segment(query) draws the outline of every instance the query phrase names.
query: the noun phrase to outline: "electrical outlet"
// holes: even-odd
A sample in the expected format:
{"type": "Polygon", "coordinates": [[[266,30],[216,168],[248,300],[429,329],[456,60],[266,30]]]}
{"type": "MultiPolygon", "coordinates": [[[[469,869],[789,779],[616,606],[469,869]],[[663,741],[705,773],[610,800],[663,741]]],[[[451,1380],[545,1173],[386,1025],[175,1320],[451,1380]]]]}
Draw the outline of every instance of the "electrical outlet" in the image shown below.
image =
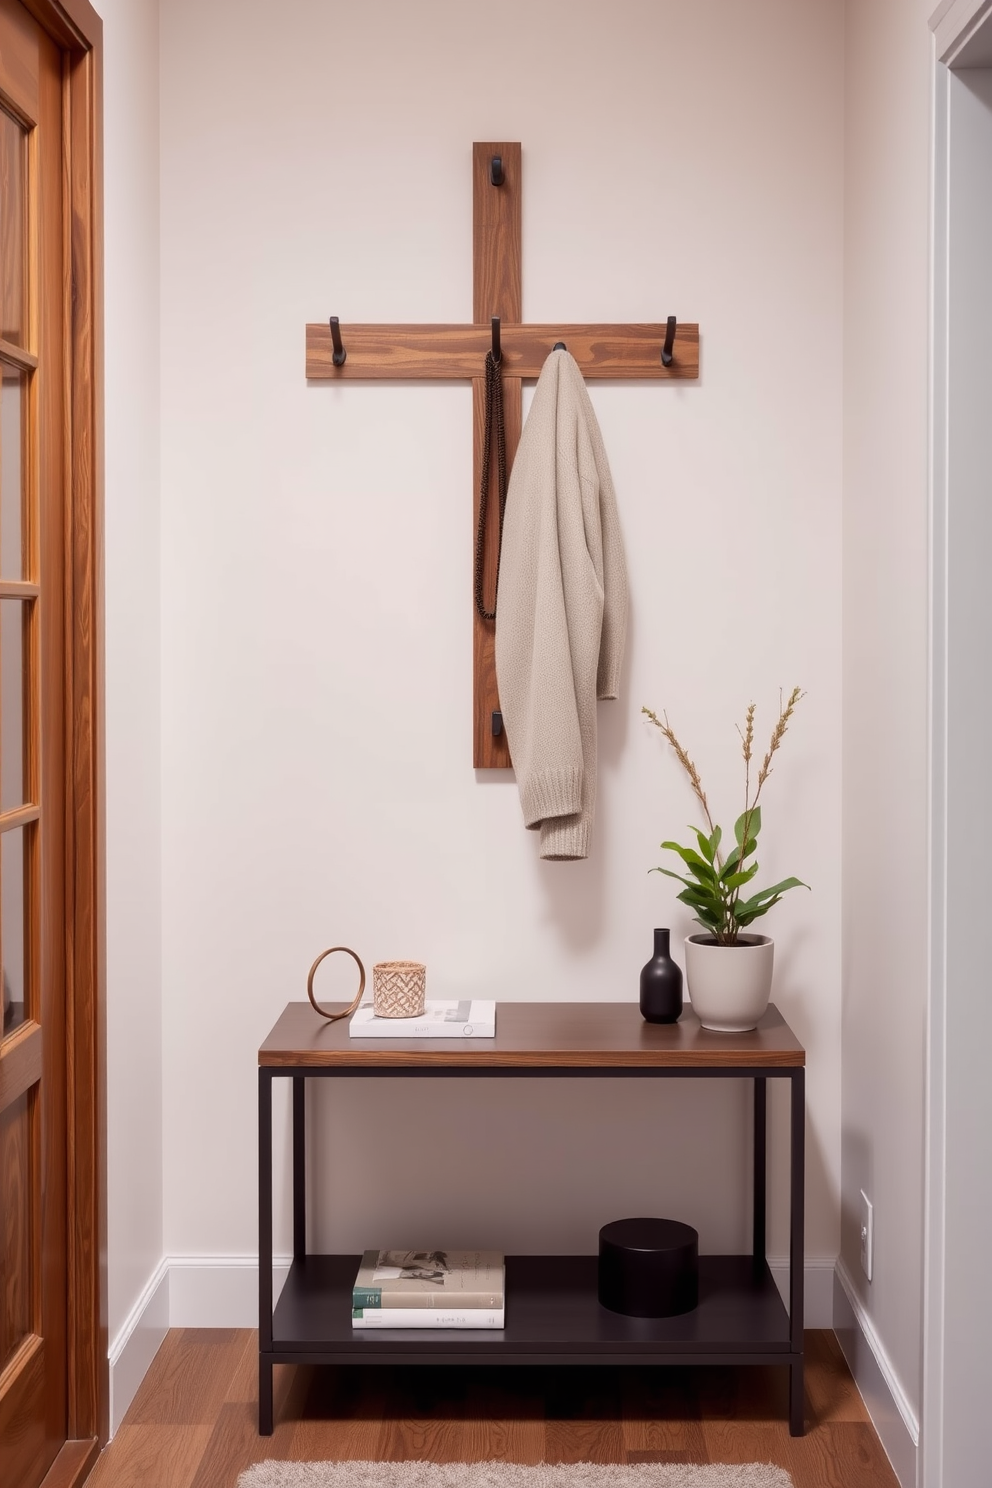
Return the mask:
{"type": "Polygon", "coordinates": [[[873,1206],[863,1191],[861,1191],[860,1230],[860,1258],[861,1266],[868,1280],[872,1280],[873,1244],[873,1206]]]}

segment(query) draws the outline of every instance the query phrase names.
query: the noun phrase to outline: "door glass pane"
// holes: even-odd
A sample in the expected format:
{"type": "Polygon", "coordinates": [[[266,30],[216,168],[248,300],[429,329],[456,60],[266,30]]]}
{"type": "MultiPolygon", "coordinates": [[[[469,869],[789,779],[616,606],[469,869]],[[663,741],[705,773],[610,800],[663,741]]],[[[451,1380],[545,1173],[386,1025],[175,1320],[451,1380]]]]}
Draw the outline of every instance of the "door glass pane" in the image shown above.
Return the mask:
{"type": "Polygon", "coordinates": [[[22,128],[12,117],[0,110],[0,263],[0,337],[20,346],[26,345],[25,328],[25,237],[26,215],[25,191],[26,175],[26,136],[22,128]]]}
{"type": "Polygon", "coordinates": [[[0,1041],[14,1033],[19,1026],[25,1021],[24,1001],[14,1003],[10,989],[4,981],[3,990],[3,1016],[2,1035],[0,1035],[0,1041]]]}
{"type": "Polygon", "coordinates": [[[0,599],[0,810],[9,811],[25,804],[24,776],[24,601],[16,599],[0,599]]]}
{"type": "Polygon", "coordinates": [[[13,1101],[0,1115],[0,1373],[25,1335],[31,1331],[30,1300],[30,1128],[29,1097],[27,1092],[13,1101]]]}
{"type": "Polygon", "coordinates": [[[22,456],[25,436],[26,376],[5,364],[0,389],[0,578],[18,580],[26,577],[23,548],[24,544],[24,491],[23,487],[24,463],[22,456]]]}
{"type": "Polygon", "coordinates": [[[13,1009],[15,1018],[22,1019],[25,1000],[25,829],[20,827],[0,835],[0,947],[2,951],[2,981],[4,1002],[13,1009]]]}

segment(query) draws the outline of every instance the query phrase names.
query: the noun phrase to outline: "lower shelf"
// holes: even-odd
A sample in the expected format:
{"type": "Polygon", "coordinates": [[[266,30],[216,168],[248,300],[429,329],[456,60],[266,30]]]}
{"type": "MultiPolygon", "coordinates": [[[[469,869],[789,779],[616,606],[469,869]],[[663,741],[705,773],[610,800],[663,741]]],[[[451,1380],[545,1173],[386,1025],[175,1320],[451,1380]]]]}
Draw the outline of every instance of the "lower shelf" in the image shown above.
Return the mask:
{"type": "Polygon", "coordinates": [[[663,1319],[630,1318],[612,1312],[598,1304],[596,1256],[507,1256],[506,1261],[506,1327],[501,1330],[352,1330],[351,1292],[361,1256],[313,1255],[293,1262],[273,1317],[272,1356],[277,1359],[344,1360],[351,1362],[483,1362],[488,1364],[530,1362],[749,1362],[791,1353],[789,1318],[767,1265],[746,1256],[700,1256],[699,1306],[690,1313],[663,1319]]]}

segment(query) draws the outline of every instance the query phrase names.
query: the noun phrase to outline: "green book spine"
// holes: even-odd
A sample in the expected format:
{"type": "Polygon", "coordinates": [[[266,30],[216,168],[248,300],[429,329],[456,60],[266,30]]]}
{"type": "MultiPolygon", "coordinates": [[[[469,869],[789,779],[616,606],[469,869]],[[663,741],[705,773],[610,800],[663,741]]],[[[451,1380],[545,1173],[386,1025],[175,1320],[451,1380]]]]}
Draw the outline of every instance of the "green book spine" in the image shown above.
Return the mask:
{"type": "Polygon", "coordinates": [[[354,1287],[353,1292],[353,1309],[378,1308],[382,1306],[381,1293],[381,1288],[366,1288],[354,1287]]]}

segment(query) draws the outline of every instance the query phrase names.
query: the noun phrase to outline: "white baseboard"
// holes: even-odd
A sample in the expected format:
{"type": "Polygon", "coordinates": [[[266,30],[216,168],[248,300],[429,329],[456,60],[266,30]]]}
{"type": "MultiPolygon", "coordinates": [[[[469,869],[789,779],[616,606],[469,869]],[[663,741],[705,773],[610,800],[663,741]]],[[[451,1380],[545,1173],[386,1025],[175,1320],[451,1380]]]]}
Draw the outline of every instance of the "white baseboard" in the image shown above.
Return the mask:
{"type": "MultiPolygon", "coordinates": [[[[258,1262],[255,1256],[183,1256],[169,1258],[170,1299],[169,1318],[171,1327],[236,1328],[255,1328],[258,1324],[258,1262]]],[[[273,1269],[273,1295],[277,1300],[290,1269],[291,1257],[275,1257],[273,1269]]]]}
{"type": "MultiPolygon", "coordinates": [[[[108,1355],[110,1382],[110,1437],[115,1434],[168,1330],[176,1327],[255,1328],[258,1320],[258,1266],[255,1257],[181,1257],[163,1257],[110,1347],[108,1355]]],[[[274,1298],[278,1298],[290,1267],[290,1257],[277,1257],[273,1269],[274,1298]]]]}
{"type": "Polygon", "coordinates": [[[168,1260],[163,1258],[142,1292],[109,1349],[109,1396],[110,1436],[115,1434],[170,1326],[170,1274],[168,1260]]]}
{"type": "MultiPolygon", "coordinates": [[[[831,1258],[826,1260],[806,1260],[804,1268],[804,1327],[812,1329],[829,1329],[833,1327],[834,1306],[833,1293],[835,1259],[831,1258]]],[[[769,1267],[784,1302],[788,1306],[789,1263],[787,1259],[769,1258],[769,1267]]]]}
{"type": "Polygon", "coordinates": [[[835,1270],[833,1328],[875,1428],[902,1488],[916,1488],[919,1438],[919,1422],[886,1352],[858,1295],[843,1261],[838,1259],[835,1270]]]}

